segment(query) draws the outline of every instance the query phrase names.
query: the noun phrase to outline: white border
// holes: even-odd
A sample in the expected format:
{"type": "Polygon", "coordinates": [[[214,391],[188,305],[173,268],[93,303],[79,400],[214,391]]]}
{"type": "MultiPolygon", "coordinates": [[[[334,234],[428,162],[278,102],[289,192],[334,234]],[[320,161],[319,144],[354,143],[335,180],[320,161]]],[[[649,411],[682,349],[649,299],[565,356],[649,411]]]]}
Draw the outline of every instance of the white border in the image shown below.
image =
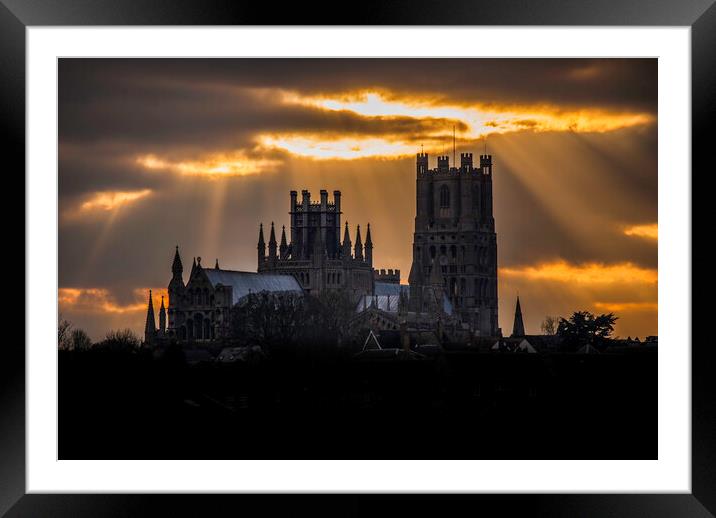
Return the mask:
{"type": "MultiPolygon", "coordinates": [[[[690,327],[690,202],[690,28],[340,28],[73,28],[31,27],[27,33],[27,253],[29,269],[27,280],[27,492],[114,492],[185,491],[208,492],[258,491],[396,491],[565,492],[690,492],[690,327]],[[659,341],[659,461],[373,461],[58,461],[56,437],[56,332],[57,270],[50,265],[57,256],[57,56],[186,56],[252,56],[462,56],[659,57],[659,341]]],[[[615,434],[629,434],[615,423],[615,434]]]]}

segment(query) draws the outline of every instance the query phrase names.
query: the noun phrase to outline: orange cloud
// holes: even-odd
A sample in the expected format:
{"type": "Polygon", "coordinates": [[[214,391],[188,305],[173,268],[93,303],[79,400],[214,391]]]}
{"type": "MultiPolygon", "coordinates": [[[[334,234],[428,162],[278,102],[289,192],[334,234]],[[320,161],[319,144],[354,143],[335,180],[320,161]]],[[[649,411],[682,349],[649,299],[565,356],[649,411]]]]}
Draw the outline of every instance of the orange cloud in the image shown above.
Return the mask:
{"type": "Polygon", "coordinates": [[[658,240],[658,223],[653,224],[637,225],[628,227],[623,230],[624,234],[628,236],[644,238],[654,240],[658,240]]]}
{"type": "MultiPolygon", "coordinates": [[[[148,290],[140,288],[133,290],[134,301],[128,304],[119,304],[109,290],[104,288],[59,288],[58,293],[59,308],[61,313],[119,314],[134,313],[146,312],[148,300],[148,290]]],[[[163,295],[166,307],[168,300],[168,294],[166,288],[152,288],[152,298],[155,311],[159,309],[163,295]]]]}
{"type": "MultiPolygon", "coordinates": [[[[481,104],[464,105],[443,103],[433,98],[408,97],[384,91],[358,91],[328,96],[307,96],[292,92],[280,91],[280,97],[283,103],[303,106],[326,111],[345,111],[368,118],[379,118],[386,121],[398,118],[455,121],[455,135],[461,142],[478,140],[489,134],[522,131],[543,132],[547,131],[606,132],[654,122],[654,117],[646,113],[612,112],[600,109],[565,110],[552,105],[521,106],[517,105],[502,106],[481,104]]],[[[296,155],[318,159],[353,159],[371,157],[399,158],[415,154],[417,147],[412,135],[396,134],[349,138],[303,132],[295,133],[262,134],[256,138],[261,147],[284,150],[296,155]]],[[[444,153],[446,142],[453,137],[453,124],[447,123],[442,127],[426,128],[421,143],[429,153],[444,153]]]]}
{"type": "Polygon", "coordinates": [[[596,263],[586,263],[575,265],[570,264],[563,260],[553,262],[519,268],[501,268],[498,273],[507,277],[520,277],[528,280],[543,281],[552,281],[585,285],[635,284],[656,284],[658,280],[658,270],[639,267],[629,262],[612,264],[596,263]]]}
{"type": "Polygon", "coordinates": [[[658,302],[595,302],[594,307],[600,311],[615,312],[644,311],[658,311],[658,302]]]}
{"type": "Polygon", "coordinates": [[[148,189],[134,191],[102,191],[94,193],[79,206],[80,211],[96,211],[94,210],[110,211],[114,210],[124,205],[127,205],[152,194],[152,190],[148,189]]]}
{"type": "Polygon", "coordinates": [[[154,170],[167,170],[185,175],[203,176],[208,177],[242,176],[254,174],[273,169],[282,164],[280,160],[250,157],[244,152],[239,152],[211,154],[195,160],[181,161],[173,161],[157,157],[153,154],[143,155],[136,158],[136,163],[147,169],[154,170]]]}

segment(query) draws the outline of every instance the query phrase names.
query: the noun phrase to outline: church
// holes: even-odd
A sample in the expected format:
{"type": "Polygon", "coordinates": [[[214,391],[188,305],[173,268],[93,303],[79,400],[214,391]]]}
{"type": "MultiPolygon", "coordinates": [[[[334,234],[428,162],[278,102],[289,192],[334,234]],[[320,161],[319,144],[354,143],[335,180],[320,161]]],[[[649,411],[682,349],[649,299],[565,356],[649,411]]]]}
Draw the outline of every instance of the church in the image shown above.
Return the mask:
{"type": "Polygon", "coordinates": [[[400,285],[400,270],[375,268],[371,224],[366,224],[364,240],[358,224],[352,241],[347,221],[342,226],[341,192],[336,190],[331,201],[326,190],[320,190],[319,201],[312,201],[310,191],[290,191],[289,230],[282,224],[280,239],[276,237],[276,226],[271,222],[266,243],[263,223],[258,230],[256,272],[221,269],[217,258],[214,267],[204,267],[199,256],[193,259],[187,282],[183,278],[183,265],[178,246],[175,251],[166,309],[162,299],[157,330],[150,293],[145,330],[145,343],[152,343],[162,339],[174,339],[180,342],[202,342],[220,340],[227,335],[231,308],[251,292],[290,293],[308,296],[334,290],[348,291],[356,302],[355,315],[349,325],[349,329],[402,330],[427,341],[464,340],[476,336],[499,336],[497,304],[497,247],[492,198],[492,155],[481,155],[478,167],[473,164],[472,153],[461,153],[459,167],[450,165],[448,156],[437,156],[437,167],[430,169],[428,154],[420,152],[416,161],[416,209],[412,251],[412,264],[407,285],[400,285]]]}

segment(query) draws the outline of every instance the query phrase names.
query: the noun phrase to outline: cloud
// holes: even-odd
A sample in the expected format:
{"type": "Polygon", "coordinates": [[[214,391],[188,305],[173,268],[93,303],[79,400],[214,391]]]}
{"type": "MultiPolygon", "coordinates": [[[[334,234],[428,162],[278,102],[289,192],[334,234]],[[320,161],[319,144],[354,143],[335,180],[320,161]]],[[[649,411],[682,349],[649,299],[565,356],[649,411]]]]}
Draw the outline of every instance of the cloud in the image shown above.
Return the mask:
{"type": "Polygon", "coordinates": [[[658,275],[657,270],[638,267],[631,263],[604,264],[600,263],[570,264],[565,261],[555,261],[557,262],[546,263],[518,268],[501,268],[498,274],[509,277],[521,277],[529,280],[542,281],[554,281],[582,285],[645,284],[649,285],[657,283],[658,275]]]}
{"type": "Polygon", "coordinates": [[[655,222],[654,224],[634,225],[628,227],[624,229],[624,235],[629,236],[649,239],[652,240],[658,240],[658,226],[655,222]]]}

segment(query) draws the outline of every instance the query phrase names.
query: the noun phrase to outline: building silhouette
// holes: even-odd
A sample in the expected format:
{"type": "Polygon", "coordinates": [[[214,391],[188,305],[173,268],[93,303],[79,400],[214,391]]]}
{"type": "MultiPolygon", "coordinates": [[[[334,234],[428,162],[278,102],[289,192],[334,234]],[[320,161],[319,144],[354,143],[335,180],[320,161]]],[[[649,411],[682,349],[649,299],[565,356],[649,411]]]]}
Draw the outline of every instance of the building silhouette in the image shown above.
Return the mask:
{"type": "Polygon", "coordinates": [[[355,315],[348,327],[355,331],[367,329],[398,331],[433,342],[470,339],[475,336],[499,336],[497,305],[497,248],[492,199],[492,155],[481,155],[479,167],[474,167],[471,153],[462,153],[460,167],[450,167],[447,155],[437,157],[437,168],[430,169],[428,154],[418,153],[416,168],[416,212],[413,239],[413,257],[408,285],[400,285],[400,270],[374,268],[373,238],[369,223],[365,228],[365,243],[358,224],[352,242],[348,222],[343,223],[343,237],[341,241],[341,192],[336,190],[330,202],[327,190],[321,190],[319,202],[311,202],[311,192],[303,189],[299,203],[297,191],[290,191],[290,225],[288,237],[284,224],[278,241],[274,222],[270,226],[266,243],[264,224],[259,224],[257,250],[257,272],[249,272],[221,269],[217,258],[214,268],[203,268],[200,257],[194,258],[187,282],[183,281],[183,266],[178,246],[175,251],[168,291],[167,317],[160,316],[160,330],[156,329],[151,294],[148,306],[145,334],[147,344],[166,337],[183,341],[212,341],[227,336],[231,308],[249,294],[264,292],[275,294],[292,293],[308,296],[339,290],[349,292],[355,302],[355,315]]]}
{"type": "Polygon", "coordinates": [[[346,221],[342,241],[340,241],[341,219],[341,191],[333,191],[333,203],[329,202],[327,190],[320,190],[320,202],[312,202],[310,191],[303,190],[300,204],[297,199],[297,191],[290,191],[290,243],[286,238],[286,228],[282,227],[280,245],[276,240],[274,224],[271,224],[267,255],[262,224],[259,230],[257,272],[262,273],[273,273],[291,275],[297,279],[305,292],[314,295],[333,290],[347,290],[356,296],[373,294],[374,271],[373,266],[373,245],[369,223],[366,228],[365,246],[362,241],[360,224],[356,226],[354,246],[351,242],[348,223],[346,221]]]}
{"type": "Polygon", "coordinates": [[[413,246],[413,260],[409,279],[410,289],[410,310],[415,311],[427,311],[435,300],[440,300],[440,291],[446,294],[461,321],[468,324],[481,335],[494,336],[498,334],[497,276],[497,243],[493,213],[492,180],[492,155],[480,155],[479,167],[474,166],[472,153],[460,153],[460,167],[450,167],[448,156],[437,156],[437,168],[430,169],[428,153],[418,153],[416,167],[416,210],[413,246]]]}

